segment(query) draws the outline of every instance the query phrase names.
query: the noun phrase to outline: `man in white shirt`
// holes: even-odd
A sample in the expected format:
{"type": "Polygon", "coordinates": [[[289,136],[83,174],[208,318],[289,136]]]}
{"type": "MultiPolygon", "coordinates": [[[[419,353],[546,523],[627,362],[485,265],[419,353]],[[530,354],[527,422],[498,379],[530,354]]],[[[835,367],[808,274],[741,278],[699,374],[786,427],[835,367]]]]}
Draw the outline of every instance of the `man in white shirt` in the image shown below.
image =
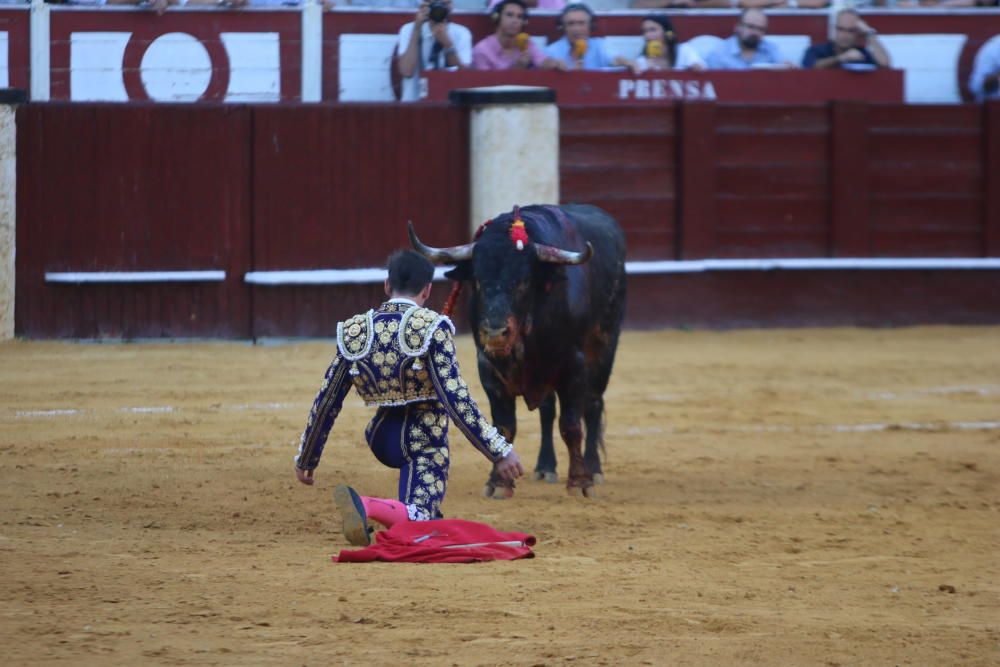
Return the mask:
{"type": "Polygon", "coordinates": [[[405,24],[400,30],[397,48],[397,64],[398,72],[402,78],[401,101],[417,101],[426,95],[426,90],[422,88],[423,72],[434,69],[467,68],[471,66],[472,56],[472,35],[468,29],[449,20],[453,0],[422,0],[413,22],[405,24]]]}

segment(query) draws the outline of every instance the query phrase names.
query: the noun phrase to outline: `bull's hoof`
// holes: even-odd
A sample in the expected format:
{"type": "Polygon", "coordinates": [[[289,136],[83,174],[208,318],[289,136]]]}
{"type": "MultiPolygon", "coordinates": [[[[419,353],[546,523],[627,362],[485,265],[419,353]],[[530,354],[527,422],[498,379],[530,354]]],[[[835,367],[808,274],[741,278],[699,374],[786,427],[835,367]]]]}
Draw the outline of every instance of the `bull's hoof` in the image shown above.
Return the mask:
{"type": "Polygon", "coordinates": [[[493,489],[492,498],[495,500],[506,500],[512,498],[514,495],[514,488],[510,487],[498,486],[493,489]]]}
{"type": "Polygon", "coordinates": [[[514,497],[514,486],[505,486],[501,484],[493,484],[488,481],[484,487],[483,485],[483,498],[492,498],[495,500],[506,500],[514,497]]]}
{"type": "Polygon", "coordinates": [[[567,492],[570,496],[592,498],[596,497],[596,492],[590,479],[584,478],[572,480],[567,484],[567,492]]]}
{"type": "Polygon", "coordinates": [[[593,473],[593,483],[596,485],[604,483],[605,479],[603,473],[593,473]]]}
{"type": "Polygon", "coordinates": [[[547,483],[558,483],[558,476],[556,472],[552,471],[540,471],[536,470],[533,475],[533,479],[536,481],[543,481],[547,483]]]}

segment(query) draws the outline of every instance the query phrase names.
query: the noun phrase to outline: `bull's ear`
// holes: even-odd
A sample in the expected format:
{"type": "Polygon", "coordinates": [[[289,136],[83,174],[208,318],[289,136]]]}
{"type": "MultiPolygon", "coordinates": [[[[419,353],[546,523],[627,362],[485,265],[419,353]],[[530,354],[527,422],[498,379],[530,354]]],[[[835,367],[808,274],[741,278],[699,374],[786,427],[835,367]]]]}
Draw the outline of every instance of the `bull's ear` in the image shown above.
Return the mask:
{"type": "Polygon", "coordinates": [[[471,262],[465,261],[457,264],[451,269],[444,274],[446,278],[456,281],[464,281],[471,280],[473,275],[472,272],[471,262]]]}

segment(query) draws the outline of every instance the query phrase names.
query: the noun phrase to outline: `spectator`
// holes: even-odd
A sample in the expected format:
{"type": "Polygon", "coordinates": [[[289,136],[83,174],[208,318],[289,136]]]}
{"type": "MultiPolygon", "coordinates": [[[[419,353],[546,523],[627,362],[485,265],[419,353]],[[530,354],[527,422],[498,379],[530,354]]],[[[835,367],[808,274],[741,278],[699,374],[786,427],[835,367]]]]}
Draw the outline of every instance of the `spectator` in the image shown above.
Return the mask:
{"type": "Polygon", "coordinates": [[[854,9],[846,9],[837,13],[835,21],[835,31],[833,40],[825,43],[811,46],[805,52],[801,67],[819,69],[840,68],[847,64],[865,64],[884,68],[890,66],[890,58],[886,50],[878,38],[877,31],[869,26],[854,9]]]}
{"type": "Polygon", "coordinates": [[[421,99],[421,72],[426,70],[470,67],[472,58],[472,34],[466,27],[453,23],[449,19],[453,0],[423,0],[418,8],[413,21],[402,26],[399,33],[397,70],[402,79],[401,101],[415,101],[421,99]]]}
{"type": "Polygon", "coordinates": [[[996,35],[982,45],[975,58],[973,68],[969,81],[969,89],[978,101],[1000,98],[1000,35],[996,35]]]}
{"type": "Polygon", "coordinates": [[[780,50],[775,44],[764,38],[767,32],[768,19],[761,9],[746,9],[741,13],[740,18],[734,29],[734,35],[723,41],[707,58],[707,66],[711,69],[748,69],[761,66],[777,66],[792,67],[792,64],[782,60],[780,50]]]}
{"type": "Polygon", "coordinates": [[[557,21],[557,28],[565,33],[563,37],[549,45],[545,50],[546,55],[558,61],[557,68],[563,70],[595,70],[618,66],[631,67],[635,72],[635,63],[620,56],[612,56],[607,52],[604,39],[592,36],[596,18],[593,11],[584,3],[572,3],[565,7],[557,21]]]}
{"type": "Polygon", "coordinates": [[[473,68],[481,70],[496,70],[536,68],[551,69],[558,67],[558,61],[548,58],[523,30],[528,20],[527,10],[523,0],[502,0],[492,11],[490,15],[496,28],[495,33],[486,37],[473,47],[473,68]]]}
{"type": "Polygon", "coordinates": [[[652,70],[705,70],[705,64],[694,48],[686,44],[679,44],[670,17],[660,14],[651,14],[642,19],[641,30],[645,45],[640,55],[636,60],[637,69],[641,71],[652,70]]]}
{"type": "MultiPolygon", "coordinates": [[[[558,11],[564,8],[566,4],[566,0],[524,0],[524,4],[527,8],[549,10],[554,10],[558,11]]],[[[490,0],[488,4],[488,9],[492,9],[502,2],[502,0],[490,0]]]]}

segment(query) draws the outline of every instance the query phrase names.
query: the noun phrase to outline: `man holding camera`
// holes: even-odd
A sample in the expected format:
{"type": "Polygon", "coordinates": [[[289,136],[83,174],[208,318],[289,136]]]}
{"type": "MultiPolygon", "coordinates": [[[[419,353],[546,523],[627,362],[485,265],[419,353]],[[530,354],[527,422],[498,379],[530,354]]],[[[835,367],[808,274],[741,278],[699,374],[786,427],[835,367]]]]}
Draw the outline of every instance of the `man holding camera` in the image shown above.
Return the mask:
{"type": "Polygon", "coordinates": [[[416,101],[425,96],[426,91],[422,89],[422,72],[435,69],[469,68],[472,58],[472,35],[468,29],[449,20],[453,0],[422,0],[413,22],[405,24],[400,30],[397,48],[398,59],[397,63],[398,73],[403,77],[401,95],[401,101],[416,101]]]}

